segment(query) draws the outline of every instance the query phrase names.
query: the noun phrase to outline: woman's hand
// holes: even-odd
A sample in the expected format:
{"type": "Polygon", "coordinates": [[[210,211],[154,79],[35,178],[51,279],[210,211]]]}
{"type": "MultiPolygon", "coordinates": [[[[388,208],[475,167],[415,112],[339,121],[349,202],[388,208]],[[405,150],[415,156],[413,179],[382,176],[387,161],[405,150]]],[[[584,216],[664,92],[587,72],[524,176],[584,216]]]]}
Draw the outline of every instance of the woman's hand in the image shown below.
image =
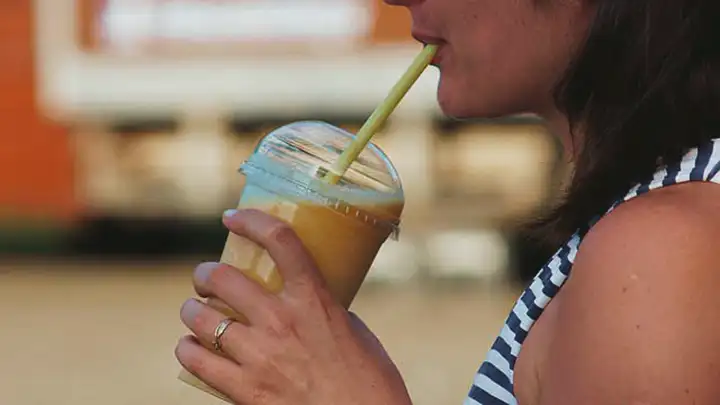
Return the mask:
{"type": "Polygon", "coordinates": [[[222,301],[234,311],[247,317],[249,324],[233,322],[221,338],[222,354],[211,350],[215,328],[226,317],[209,306],[194,299],[186,301],[181,310],[182,320],[194,334],[180,340],[176,349],[176,357],[189,372],[238,403],[244,405],[410,405],[411,401],[399,372],[375,337],[358,318],[349,313],[332,299],[311,257],[288,224],[259,211],[244,210],[231,213],[224,218],[225,225],[233,232],[249,239],[266,249],[275,262],[284,281],[284,290],[278,295],[273,295],[232,267],[214,263],[204,263],[197,268],[194,277],[195,289],[201,297],[222,301]]]}

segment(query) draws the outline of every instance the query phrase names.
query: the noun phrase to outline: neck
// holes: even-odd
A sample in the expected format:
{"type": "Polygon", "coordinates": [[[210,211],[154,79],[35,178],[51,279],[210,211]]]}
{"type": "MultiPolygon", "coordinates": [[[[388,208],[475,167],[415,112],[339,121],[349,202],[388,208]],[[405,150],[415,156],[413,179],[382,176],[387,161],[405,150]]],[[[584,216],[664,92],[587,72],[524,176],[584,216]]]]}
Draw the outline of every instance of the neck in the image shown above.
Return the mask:
{"type": "Polygon", "coordinates": [[[541,114],[551,132],[561,141],[563,148],[563,153],[565,161],[568,163],[575,161],[579,153],[579,142],[580,140],[577,132],[574,133],[566,117],[554,108],[553,110],[545,114],[541,114]]]}

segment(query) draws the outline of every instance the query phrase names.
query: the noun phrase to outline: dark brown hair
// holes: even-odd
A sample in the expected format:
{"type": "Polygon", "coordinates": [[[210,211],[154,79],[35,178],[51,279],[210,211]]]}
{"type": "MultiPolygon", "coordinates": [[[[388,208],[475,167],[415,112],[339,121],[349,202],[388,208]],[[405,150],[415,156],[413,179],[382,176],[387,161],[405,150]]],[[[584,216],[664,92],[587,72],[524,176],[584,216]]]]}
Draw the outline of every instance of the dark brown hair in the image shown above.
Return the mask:
{"type": "Polygon", "coordinates": [[[583,134],[582,139],[576,139],[581,149],[575,164],[575,173],[564,200],[546,217],[534,227],[548,241],[558,245],[595,217],[604,213],[616,199],[620,198],[636,183],[647,179],[657,170],[659,163],[670,164],[677,163],[689,149],[720,136],[720,0],[588,0],[596,6],[596,14],[586,41],[564,78],[556,88],[555,100],[558,107],[568,118],[572,128],[583,134]]]}

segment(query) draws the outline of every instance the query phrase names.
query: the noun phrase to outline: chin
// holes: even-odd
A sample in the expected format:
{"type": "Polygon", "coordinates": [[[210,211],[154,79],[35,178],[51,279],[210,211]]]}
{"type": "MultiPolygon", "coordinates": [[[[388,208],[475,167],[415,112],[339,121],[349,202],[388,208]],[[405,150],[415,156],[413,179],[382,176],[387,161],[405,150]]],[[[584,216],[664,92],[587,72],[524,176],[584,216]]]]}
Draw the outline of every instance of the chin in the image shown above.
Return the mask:
{"type": "Polygon", "coordinates": [[[457,119],[467,119],[480,118],[491,119],[498,118],[523,112],[521,108],[513,108],[514,103],[488,96],[503,93],[498,91],[468,92],[467,87],[457,83],[453,83],[447,80],[444,81],[441,77],[437,93],[437,97],[438,103],[443,114],[449,117],[457,119]]]}
{"type": "Polygon", "coordinates": [[[447,116],[454,119],[472,119],[479,118],[490,119],[499,118],[514,113],[505,113],[498,110],[487,108],[479,108],[460,99],[447,99],[438,97],[438,102],[442,113],[447,116]]]}

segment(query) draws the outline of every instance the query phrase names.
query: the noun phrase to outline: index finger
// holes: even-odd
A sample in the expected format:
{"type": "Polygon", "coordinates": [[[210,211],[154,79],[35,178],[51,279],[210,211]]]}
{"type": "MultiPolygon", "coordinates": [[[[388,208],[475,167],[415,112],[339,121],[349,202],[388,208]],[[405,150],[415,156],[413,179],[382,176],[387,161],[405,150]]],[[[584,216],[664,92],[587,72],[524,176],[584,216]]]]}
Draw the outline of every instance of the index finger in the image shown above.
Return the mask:
{"type": "Polygon", "coordinates": [[[295,288],[321,284],[324,282],[318,270],[314,259],[301,240],[289,224],[282,220],[258,210],[249,209],[247,210],[227,210],[223,216],[223,221],[230,231],[241,236],[245,237],[265,249],[273,260],[283,280],[285,289],[291,290],[295,288]]]}

